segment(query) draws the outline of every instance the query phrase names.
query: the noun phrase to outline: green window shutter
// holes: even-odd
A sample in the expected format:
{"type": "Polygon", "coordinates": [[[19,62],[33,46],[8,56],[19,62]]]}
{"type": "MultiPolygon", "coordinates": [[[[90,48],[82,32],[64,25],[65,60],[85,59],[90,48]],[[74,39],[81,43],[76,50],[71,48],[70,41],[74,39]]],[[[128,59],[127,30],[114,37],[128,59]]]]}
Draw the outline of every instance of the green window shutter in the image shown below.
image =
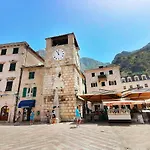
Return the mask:
{"type": "Polygon", "coordinates": [[[29,79],[31,79],[31,72],[29,72],[29,79]]]}
{"type": "Polygon", "coordinates": [[[26,97],[27,88],[23,88],[23,92],[22,97],[26,97]]]}
{"type": "Polygon", "coordinates": [[[34,79],[35,72],[29,72],[29,79],[34,79]]]}
{"type": "Polygon", "coordinates": [[[36,97],[37,87],[33,87],[32,93],[33,91],[33,97],[36,97]]]}

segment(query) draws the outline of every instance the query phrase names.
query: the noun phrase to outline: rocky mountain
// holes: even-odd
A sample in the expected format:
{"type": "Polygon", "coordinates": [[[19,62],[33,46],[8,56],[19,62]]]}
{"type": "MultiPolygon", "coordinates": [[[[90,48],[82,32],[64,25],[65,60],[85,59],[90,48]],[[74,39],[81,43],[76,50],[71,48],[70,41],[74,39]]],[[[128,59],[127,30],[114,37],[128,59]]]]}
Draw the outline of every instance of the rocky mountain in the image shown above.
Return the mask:
{"type": "MultiPolygon", "coordinates": [[[[123,76],[139,74],[149,74],[150,76],[150,43],[148,43],[148,44],[140,49],[132,51],[133,52],[124,51],[116,55],[113,61],[112,60],[112,64],[119,65],[120,65],[121,75],[123,76]]],[[[108,63],[103,63],[99,61],[95,60],[91,58],[85,57],[84,57],[80,59],[81,65],[81,67],[82,71],[90,69],[97,68],[100,66],[105,66],[110,64],[108,63]]],[[[40,50],[36,52],[41,55],[43,57],[45,57],[45,52],[44,50],[40,50]]]]}
{"type": "Polygon", "coordinates": [[[46,51],[44,50],[39,50],[37,51],[36,51],[40,56],[44,58],[46,54],[46,51]]]}
{"type": "Polygon", "coordinates": [[[141,74],[150,74],[150,43],[148,43],[148,44],[140,49],[136,50],[132,52],[130,52],[124,51],[116,55],[113,61],[112,60],[112,64],[120,65],[121,70],[121,74],[124,76],[128,75],[141,74]]]}
{"type": "MultiPolygon", "coordinates": [[[[84,57],[80,59],[81,67],[81,69],[82,71],[90,69],[97,68],[100,66],[105,66],[109,64],[110,63],[103,63],[99,61],[95,60],[91,58],[85,57],[84,57]]],[[[38,54],[44,58],[45,56],[45,50],[41,50],[37,51],[38,54]]]]}
{"type": "Polygon", "coordinates": [[[81,66],[81,70],[85,70],[97,68],[100,66],[105,66],[110,64],[108,63],[103,63],[99,61],[95,60],[91,58],[86,57],[82,57],[80,60],[81,66]]]}

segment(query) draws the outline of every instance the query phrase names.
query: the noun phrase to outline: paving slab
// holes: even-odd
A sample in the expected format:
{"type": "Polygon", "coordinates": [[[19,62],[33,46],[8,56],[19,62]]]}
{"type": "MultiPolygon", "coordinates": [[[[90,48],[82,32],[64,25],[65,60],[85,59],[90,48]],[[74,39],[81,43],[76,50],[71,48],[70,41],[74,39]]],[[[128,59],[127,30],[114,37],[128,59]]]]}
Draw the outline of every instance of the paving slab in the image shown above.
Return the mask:
{"type": "Polygon", "coordinates": [[[146,124],[142,125],[125,125],[119,124],[115,125],[103,124],[83,124],[76,128],[76,125],[71,123],[59,123],[61,124],[49,125],[44,124],[34,125],[20,125],[16,126],[10,125],[0,125],[0,140],[1,138],[0,146],[0,150],[150,150],[150,125],[146,124]]]}

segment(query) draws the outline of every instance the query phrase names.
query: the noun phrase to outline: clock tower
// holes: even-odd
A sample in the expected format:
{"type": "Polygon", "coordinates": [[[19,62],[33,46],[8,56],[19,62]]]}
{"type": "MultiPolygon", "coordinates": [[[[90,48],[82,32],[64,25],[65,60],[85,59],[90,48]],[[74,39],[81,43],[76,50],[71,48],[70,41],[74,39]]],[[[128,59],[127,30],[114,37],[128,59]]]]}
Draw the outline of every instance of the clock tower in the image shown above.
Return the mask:
{"type": "Polygon", "coordinates": [[[71,34],[67,34],[48,38],[46,38],[46,47],[45,68],[44,72],[43,89],[43,99],[42,103],[43,113],[48,110],[51,111],[53,107],[57,103],[59,110],[59,114],[60,120],[65,121],[70,121],[74,119],[75,115],[75,110],[76,106],[80,105],[82,110],[82,105],[83,101],[79,99],[78,98],[77,94],[83,94],[83,87],[82,83],[83,79],[83,76],[80,70],[80,64],[78,50],[79,52],[79,47],[75,36],[74,33],[69,33],[71,34]],[[57,90],[57,95],[56,93],[57,90]]]}

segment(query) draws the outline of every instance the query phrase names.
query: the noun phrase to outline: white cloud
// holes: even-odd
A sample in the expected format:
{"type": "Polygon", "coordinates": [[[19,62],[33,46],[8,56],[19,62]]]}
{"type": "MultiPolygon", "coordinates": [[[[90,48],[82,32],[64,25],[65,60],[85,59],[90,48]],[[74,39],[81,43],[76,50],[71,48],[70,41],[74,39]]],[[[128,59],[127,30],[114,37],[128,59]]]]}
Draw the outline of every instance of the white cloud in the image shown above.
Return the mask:
{"type": "Polygon", "coordinates": [[[97,10],[102,11],[109,11],[111,13],[118,13],[125,14],[136,13],[134,14],[141,13],[150,12],[149,5],[150,7],[150,0],[87,0],[88,4],[93,10],[93,11],[97,9],[97,10]]]}

